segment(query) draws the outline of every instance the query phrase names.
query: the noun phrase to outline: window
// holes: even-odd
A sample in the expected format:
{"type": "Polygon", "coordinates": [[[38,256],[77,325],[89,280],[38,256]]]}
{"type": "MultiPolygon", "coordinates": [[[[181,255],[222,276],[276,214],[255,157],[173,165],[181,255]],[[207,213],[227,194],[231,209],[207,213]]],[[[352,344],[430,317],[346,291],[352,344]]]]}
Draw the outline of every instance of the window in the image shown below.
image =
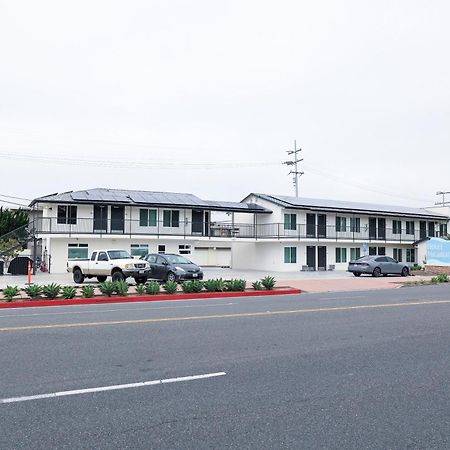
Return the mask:
{"type": "Polygon", "coordinates": [[[107,262],[108,261],[108,257],[106,253],[107,252],[99,252],[98,256],[97,261],[103,261],[107,262]]]}
{"type": "Polygon", "coordinates": [[[164,210],[163,215],[163,226],[166,227],[171,227],[178,228],[179,226],[179,211],[175,210],[164,210]]]}
{"type": "Polygon", "coordinates": [[[297,248],[295,247],[285,247],[284,250],[284,263],[296,263],[297,261],[297,248]]]}
{"type": "Polygon", "coordinates": [[[284,229],[287,230],[296,230],[296,218],[297,218],[296,214],[284,214],[284,229]]]}
{"type": "Polygon", "coordinates": [[[429,222],[428,223],[428,237],[435,237],[435,222],[433,221],[429,222]]]}
{"type": "Polygon", "coordinates": [[[415,234],[414,229],[414,221],[406,221],[406,234],[414,235],[415,234]]]}
{"type": "Polygon", "coordinates": [[[376,255],[377,253],[377,248],[375,247],[369,247],[369,255],[376,255]]]}
{"type": "Polygon", "coordinates": [[[60,224],[76,224],[77,222],[77,206],[71,206],[59,205],[57,211],[57,223],[60,224]]]}
{"type": "Polygon", "coordinates": [[[189,244],[180,244],[179,247],[179,254],[191,254],[191,245],[189,244]]]}
{"type": "Polygon", "coordinates": [[[153,209],[140,209],[140,226],[148,226],[153,227],[157,225],[157,210],[153,209]]]}
{"type": "Polygon", "coordinates": [[[346,263],[347,261],[347,249],[345,248],[336,248],[336,263],[346,263]]]}
{"type": "Polygon", "coordinates": [[[359,233],[360,231],[360,218],[357,218],[354,217],[350,218],[350,231],[352,232],[359,233]]]}
{"type": "Polygon", "coordinates": [[[160,256],[158,256],[156,260],[156,264],[161,265],[165,263],[166,261],[167,263],[166,259],[160,256]]]}
{"type": "Polygon", "coordinates": [[[166,251],[166,246],[164,245],[158,245],[158,253],[160,254],[164,254],[166,251]]]}
{"type": "Polygon", "coordinates": [[[447,224],[440,224],[440,237],[446,237],[447,235],[447,224]]]}
{"type": "Polygon", "coordinates": [[[337,216],[336,219],[336,231],[339,232],[345,232],[346,230],[346,218],[337,216]]]}
{"type": "Polygon", "coordinates": [[[93,252],[91,257],[91,261],[95,261],[97,256],[97,252],[93,252]]]}
{"type": "Polygon", "coordinates": [[[386,255],[386,248],[384,247],[378,247],[378,255],[384,255],[382,256],[386,255]]]}
{"type": "Polygon", "coordinates": [[[140,258],[148,254],[149,252],[149,245],[147,244],[131,244],[130,248],[130,252],[132,257],[135,258],[135,257],[140,258]]]}
{"type": "Polygon", "coordinates": [[[69,260],[80,259],[88,259],[88,244],[80,244],[77,243],[73,244],[68,244],[68,258],[69,260]]]}
{"type": "Polygon", "coordinates": [[[353,261],[361,257],[361,249],[359,248],[350,248],[350,260],[353,261]]]}
{"type": "Polygon", "coordinates": [[[401,234],[402,225],[402,221],[398,220],[393,220],[392,222],[393,228],[392,232],[394,233],[392,234],[401,234]]]}
{"type": "Polygon", "coordinates": [[[394,260],[401,262],[402,260],[402,249],[398,248],[394,248],[393,251],[393,256],[394,260]]]}
{"type": "Polygon", "coordinates": [[[414,263],[415,261],[415,249],[406,249],[406,262],[410,263],[414,263]]]}

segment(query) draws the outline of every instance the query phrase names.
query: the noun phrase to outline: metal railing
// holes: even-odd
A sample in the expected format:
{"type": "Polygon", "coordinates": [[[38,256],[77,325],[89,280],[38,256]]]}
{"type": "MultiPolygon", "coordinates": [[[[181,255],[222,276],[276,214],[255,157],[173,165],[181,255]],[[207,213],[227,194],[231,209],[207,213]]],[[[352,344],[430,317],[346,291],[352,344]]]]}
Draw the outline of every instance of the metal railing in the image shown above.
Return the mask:
{"type": "Polygon", "coordinates": [[[435,231],[434,236],[429,235],[428,231],[416,229],[408,234],[405,229],[400,230],[396,229],[364,227],[356,228],[347,227],[343,229],[332,225],[320,225],[298,224],[294,227],[286,227],[284,223],[251,224],[223,222],[198,222],[182,221],[170,224],[159,221],[143,226],[139,220],[129,219],[116,219],[100,220],[89,218],[79,218],[73,223],[59,223],[57,218],[37,218],[34,223],[37,235],[50,234],[78,235],[82,234],[99,235],[129,235],[227,238],[310,240],[360,241],[373,242],[387,241],[404,242],[413,242],[426,237],[439,237],[439,230],[435,231]]]}

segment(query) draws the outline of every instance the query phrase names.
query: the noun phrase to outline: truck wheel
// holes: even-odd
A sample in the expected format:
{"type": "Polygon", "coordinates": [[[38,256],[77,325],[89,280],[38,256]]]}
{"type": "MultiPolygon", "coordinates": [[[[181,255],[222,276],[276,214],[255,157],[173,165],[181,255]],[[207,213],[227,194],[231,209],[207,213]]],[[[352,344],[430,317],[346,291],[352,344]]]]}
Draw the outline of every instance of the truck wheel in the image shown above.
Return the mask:
{"type": "Polygon", "coordinates": [[[147,277],[136,277],[135,280],[136,284],[145,284],[147,281],[147,277]]]}
{"type": "Polygon", "coordinates": [[[97,276],[97,278],[98,282],[102,283],[106,281],[107,277],[108,276],[97,276]]]}
{"type": "Polygon", "coordinates": [[[80,269],[79,270],[78,268],[73,271],[73,281],[78,284],[82,284],[84,282],[84,278],[85,278],[83,274],[80,269]]]}
{"type": "Polygon", "coordinates": [[[117,271],[112,274],[112,281],[118,281],[125,280],[125,277],[121,271],[117,271]]]}

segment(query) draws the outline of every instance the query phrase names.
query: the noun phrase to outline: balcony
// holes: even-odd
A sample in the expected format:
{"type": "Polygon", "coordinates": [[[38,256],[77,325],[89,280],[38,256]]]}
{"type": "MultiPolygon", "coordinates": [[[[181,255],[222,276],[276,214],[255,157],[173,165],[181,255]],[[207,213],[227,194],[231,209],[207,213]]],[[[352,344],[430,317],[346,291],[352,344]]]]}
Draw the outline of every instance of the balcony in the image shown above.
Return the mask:
{"type": "MultiPolygon", "coordinates": [[[[91,218],[78,218],[74,224],[58,223],[57,218],[38,218],[35,222],[35,231],[37,235],[95,235],[102,236],[106,235],[161,236],[193,237],[249,239],[257,239],[334,241],[373,242],[384,242],[389,241],[411,243],[425,237],[424,230],[414,229],[414,234],[408,233],[403,228],[400,234],[389,228],[369,228],[362,227],[358,230],[351,230],[349,226],[344,230],[337,230],[334,225],[323,225],[297,224],[295,229],[285,229],[284,223],[248,224],[224,222],[199,222],[181,221],[175,226],[167,226],[162,221],[158,221],[148,226],[141,226],[140,221],[127,219],[121,220],[110,219],[106,220],[95,220],[91,218]]],[[[436,231],[434,237],[438,237],[440,232],[436,231]]]]}

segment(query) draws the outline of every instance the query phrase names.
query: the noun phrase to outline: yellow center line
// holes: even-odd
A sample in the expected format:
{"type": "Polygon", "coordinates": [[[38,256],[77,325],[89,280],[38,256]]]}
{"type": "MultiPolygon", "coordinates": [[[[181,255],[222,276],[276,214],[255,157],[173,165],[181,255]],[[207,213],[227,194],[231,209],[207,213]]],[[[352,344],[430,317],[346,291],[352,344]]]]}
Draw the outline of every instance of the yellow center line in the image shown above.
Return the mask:
{"type": "Polygon", "coordinates": [[[86,327],[135,324],[145,324],[171,322],[204,320],[215,319],[225,319],[255,317],[262,317],[311,313],[330,312],[346,311],[370,309],[376,309],[432,305],[449,304],[450,300],[437,300],[435,301],[419,301],[404,303],[374,304],[364,305],[348,306],[330,307],[288,310],[243,313],[194,316],[144,319],[112,321],[87,322],[63,324],[33,325],[21,326],[0,328],[0,332],[22,331],[48,329],[86,327]]]}

